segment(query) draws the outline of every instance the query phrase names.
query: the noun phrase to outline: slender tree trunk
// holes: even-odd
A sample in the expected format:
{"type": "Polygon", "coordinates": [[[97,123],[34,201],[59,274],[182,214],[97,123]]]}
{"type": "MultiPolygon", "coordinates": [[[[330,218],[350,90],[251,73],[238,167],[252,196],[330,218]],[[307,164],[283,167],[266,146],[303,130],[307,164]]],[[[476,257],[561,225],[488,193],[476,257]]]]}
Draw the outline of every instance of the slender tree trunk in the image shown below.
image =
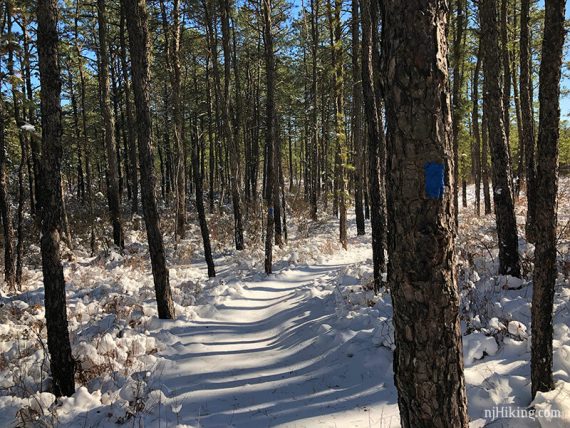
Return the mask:
{"type": "Polygon", "coordinates": [[[203,199],[204,198],[203,185],[203,169],[201,172],[199,165],[199,160],[198,149],[199,139],[196,134],[194,143],[192,146],[192,161],[194,173],[193,175],[195,188],[197,213],[198,213],[200,228],[203,242],[205,258],[208,269],[208,277],[212,278],[216,276],[214,263],[212,253],[208,226],[203,199]]]}
{"type": "Polygon", "coordinates": [[[446,37],[447,0],[386,0],[383,5],[383,50],[387,127],[388,163],[389,255],[389,280],[394,310],[395,342],[394,369],[402,427],[468,427],[468,419],[463,364],[458,291],[454,249],[455,222],[453,201],[454,175],[450,96],[449,92],[446,37]]]}
{"type": "Polygon", "coordinates": [[[7,160],[6,157],[5,114],[4,101],[0,98],[0,212],[2,220],[3,229],[4,257],[4,264],[5,280],[9,291],[15,287],[15,269],[14,248],[13,244],[14,238],[10,205],[8,190],[8,179],[6,169],[7,160]]]}
{"type": "Polygon", "coordinates": [[[310,0],[311,8],[311,55],[312,59],[311,82],[311,98],[312,102],[311,117],[311,139],[310,162],[306,163],[310,166],[309,171],[311,179],[310,194],[311,216],[313,220],[317,220],[317,215],[318,209],[317,205],[318,199],[318,191],[320,184],[320,177],[318,165],[319,152],[318,147],[318,82],[317,84],[319,33],[318,23],[319,9],[319,0],[310,0]]]}
{"type": "MultiPolygon", "coordinates": [[[[30,54],[28,30],[26,16],[24,13],[21,18],[22,24],[21,22],[23,45],[23,68],[25,83],[25,96],[30,106],[28,110],[28,122],[33,125],[36,123],[36,118],[34,108],[32,83],[31,80],[31,73],[30,54]]],[[[35,190],[37,173],[36,163],[33,163],[34,158],[33,154],[34,148],[37,144],[32,136],[30,139],[30,146],[32,149],[32,156],[27,156],[28,181],[30,204],[30,210],[33,216],[36,214],[36,195],[35,190]]]]}
{"type": "Polygon", "coordinates": [[[522,126],[522,132],[520,136],[520,144],[524,145],[525,157],[527,209],[527,214],[525,230],[526,238],[529,242],[534,242],[534,222],[536,207],[536,197],[535,184],[536,178],[535,155],[534,124],[531,90],[532,85],[530,41],[529,28],[530,0],[521,0],[520,55],[520,95],[522,126]]]}
{"type": "Polygon", "coordinates": [[[537,163],[535,235],[535,256],[536,260],[533,278],[531,372],[532,389],[532,398],[539,391],[548,391],[554,388],[552,372],[553,348],[553,328],[552,323],[554,294],[557,275],[556,260],[557,256],[556,245],[558,170],[559,131],[560,125],[560,82],[565,30],[565,0],[545,0],[545,18],[540,75],[539,100],[540,104],[537,163]]]}
{"type": "Polygon", "coordinates": [[[160,4],[162,16],[163,30],[165,35],[165,39],[167,63],[171,86],[171,101],[172,113],[174,124],[174,147],[176,151],[175,164],[174,185],[176,193],[176,217],[175,238],[177,242],[185,237],[186,209],[186,180],[185,167],[184,144],[182,132],[183,124],[181,98],[180,45],[180,9],[179,0],[173,0],[171,14],[173,23],[169,26],[165,2],[161,0],[160,4]]]}
{"type": "Polygon", "coordinates": [[[71,396],[75,391],[74,374],[75,362],[72,356],[68,330],[64,276],[60,256],[60,237],[62,233],[62,204],[61,181],[62,141],[62,118],[60,101],[61,89],[60,67],[58,61],[58,45],[57,20],[58,12],[56,0],[37,0],[37,39],[41,92],[42,151],[39,188],[40,187],[41,237],[42,268],[44,284],[46,320],[51,373],[53,378],[53,391],[56,396],[71,396]]]}
{"type": "Polygon", "coordinates": [[[175,314],[169,281],[169,272],[166,264],[163,240],[160,228],[160,224],[154,191],[155,185],[155,177],[153,169],[152,136],[152,126],[150,108],[150,98],[149,85],[150,81],[148,20],[145,2],[141,0],[122,0],[125,7],[129,39],[133,88],[136,110],[139,160],[141,171],[141,191],[143,210],[147,233],[159,318],[164,319],[173,319],[175,314]]]}
{"type": "Polygon", "coordinates": [[[501,51],[503,86],[503,117],[508,150],[510,160],[510,114],[511,92],[511,74],[508,43],[508,0],[501,0],[500,21],[501,51]]]}
{"type": "Polygon", "coordinates": [[[376,95],[378,80],[376,76],[379,70],[375,66],[374,53],[377,49],[377,30],[378,10],[377,3],[364,0],[360,1],[362,18],[362,84],[364,100],[364,110],[367,121],[368,135],[367,141],[368,145],[368,170],[370,205],[370,215],[372,234],[372,243],[374,282],[374,291],[378,292],[382,279],[382,272],[386,272],[386,261],[385,252],[387,240],[386,226],[385,183],[385,156],[386,144],[380,106],[376,105],[381,101],[376,95]]]}
{"type": "Polygon", "coordinates": [[[133,116],[134,117],[131,100],[131,88],[129,79],[127,59],[125,18],[125,9],[123,3],[121,3],[120,28],[119,34],[120,46],[120,53],[121,71],[124,83],[124,96],[126,113],[128,144],[128,155],[131,173],[131,215],[139,213],[139,189],[136,134],[133,116]]]}
{"type": "Polygon", "coordinates": [[[121,249],[124,249],[124,237],[121,220],[117,162],[117,158],[115,152],[115,122],[111,109],[111,105],[109,85],[109,67],[107,43],[107,26],[106,7],[105,0],[97,0],[98,31],[99,35],[99,57],[100,61],[99,74],[99,81],[101,97],[101,109],[103,114],[104,128],[104,136],[107,158],[107,172],[108,194],[109,209],[113,231],[113,240],[115,245],[121,249]]]}
{"type": "Polygon", "coordinates": [[[472,90],[472,101],[473,105],[472,110],[472,124],[474,137],[472,155],[475,189],[476,209],[477,216],[480,216],[481,212],[481,150],[481,135],[479,123],[479,78],[481,62],[481,56],[480,41],[479,43],[476,64],[473,77],[472,90]]]}
{"type": "Polygon", "coordinates": [[[334,11],[332,4],[333,0],[329,0],[328,6],[331,31],[332,59],[332,65],[334,72],[333,82],[334,114],[335,144],[334,185],[334,195],[333,212],[339,215],[339,239],[344,249],[347,250],[347,222],[345,165],[347,161],[346,136],[344,122],[343,81],[343,76],[341,28],[340,16],[342,5],[342,0],[334,0],[334,11]]]}
{"type": "Polygon", "coordinates": [[[483,100],[482,132],[482,152],[481,156],[482,168],[482,181],[483,185],[484,207],[484,211],[485,215],[491,214],[493,210],[491,202],[490,189],[490,185],[489,164],[488,160],[489,142],[489,133],[487,117],[487,109],[485,105],[485,101],[483,100]]]}
{"type": "MultiPolygon", "coordinates": [[[[271,167],[267,167],[272,169],[272,176],[273,187],[272,191],[274,215],[275,239],[275,244],[282,248],[283,244],[283,232],[281,218],[281,195],[280,176],[281,154],[281,145],[280,130],[278,127],[278,121],[275,104],[275,96],[273,95],[273,126],[275,128],[272,132],[274,133],[273,146],[273,163],[271,167]]],[[[276,78],[276,72],[275,61],[273,58],[272,63],[272,81],[275,82],[276,78]]],[[[274,59],[274,53],[268,53],[272,55],[274,59]]]]}
{"type": "MultiPolygon", "coordinates": [[[[13,221],[9,194],[8,190],[9,184],[9,179],[6,168],[8,162],[7,158],[6,135],[6,124],[7,114],[3,98],[0,94],[0,212],[3,229],[4,263],[5,282],[9,290],[14,290],[16,281],[15,271],[14,237],[13,226],[13,221]]],[[[8,37],[11,38],[12,32],[12,4],[9,0],[7,3],[7,17],[8,37]]],[[[9,50],[8,63],[8,73],[14,76],[14,63],[12,50],[9,50]]],[[[13,84],[12,84],[12,92],[17,126],[21,126],[18,120],[18,106],[13,84]]],[[[2,75],[0,71],[0,88],[2,85],[2,75]]]]}
{"type": "MultiPolygon", "coordinates": [[[[454,182],[459,184],[459,133],[462,127],[463,113],[463,95],[462,91],[463,81],[462,69],[463,55],[463,36],[466,24],[466,20],[465,11],[466,7],[465,0],[457,0],[457,15],[455,21],[455,33],[453,45],[453,72],[452,115],[453,119],[452,128],[453,135],[454,175],[454,182]]],[[[454,191],[455,224],[458,225],[459,203],[458,190],[460,186],[456,185],[454,191]]]]}
{"type": "Polygon", "coordinates": [[[272,5],[271,0],[262,0],[263,24],[263,32],[265,52],[266,83],[267,87],[266,110],[266,129],[265,138],[267,158],[267,204],[268,208],[267,215],[266,235],[265,246],[265,273],[268,274],[272,273],[272,262],[273,256],[272,251],[274,222],[281,222],[280,217],[276,217],[274,208],[276,203],[279,204],[279,197],[273,194],[275,187],[274,182],[279,181],[276,172],[275,165],[279,165],[275,162],[276,130],[275,95],[275,63],[273,46],[272,19],[271,15],[272,11],[272,5]]]}
{"type": "Polygon", "coordinates": [[[362,72],[360,66],[360,62],[362,58],[361,52],[360,33],[360,22],[358,0],[352,0],[352,20],[351,24],[352,40],[352,77],[353,81],[352,86],[352,137],[355,155],[354,168],[355,208],[357,231],[357,235],[365,235],[365,222],[363,204],[363,174],[364,170],[363,165],[363,149],[362,114],[363,97],[362,88],[362,72]]]}
{"type": "Polygon", "coordinates": [[[229,17],[231,9],[230,0],[220,0],[220,6],[222,34],[222,42],[224,58],[224,86],[222,116],[222,122],[228,151],[229,149],[229,161],[231,172],[230,180],[231,192],[234,216],[234,238],[236,249],[241,250],[245,249],[245,245],[243,233],[243,226],[241,200],[239,185],[239,181],[241,176],[239,158],[239,143],[236,139],[232,126],[231,102],[230,97],[231,63],[232,59],[230,45],[230,36],[229,17]]]}
{"type": "Polygon", "coordinates": [[[519,89],[516,68],[513,60],[512,63],[512,78],[514,98],[516,116],[518,140],[518,148],[519,152],[518,154],[517,177],[516,176],[517,184],[516,191],[518,197],[520,190],[524,187],[525,175],[525,147],[521,139],[523,131],[522,126],[522,115],[520,103],[519,89]]]}
{"type": "Polygon", "coordinates": [[[510,163],[503,119],[502,93],[500,83],[500,64],[498,40],[497,0],[483,0],[480,4],[480,15],[482,36],[481,40],[485,81],[485,105],[488,112],[487,116],[489,133],[489,142],[491,150],[493,181],[493,198],[495,207],[499,252],[499,274],[521,277],[518,249],[518,240],[516,220],[511,185],[510,163]]]}

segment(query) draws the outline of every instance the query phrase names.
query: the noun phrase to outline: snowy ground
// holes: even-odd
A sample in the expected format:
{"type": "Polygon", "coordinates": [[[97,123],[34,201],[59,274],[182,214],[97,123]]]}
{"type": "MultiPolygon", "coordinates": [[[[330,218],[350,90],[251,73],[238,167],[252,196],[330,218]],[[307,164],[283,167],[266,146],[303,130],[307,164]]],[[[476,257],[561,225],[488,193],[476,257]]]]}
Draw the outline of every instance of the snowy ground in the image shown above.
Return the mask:
{"type": "MultiPolygon", "coordinates": [[[[184,241],[177,251],[169,250],[170,273],[177,313],[176,321],[157,320],[144,234],[131,231],[124,256],[110,250],[93,259],[80,251],[64,265],[68,291],[70,328],[74,354],[79,362],[77,394],[54,403],[53,395],[44,392],[48,387],[42,283],[40,271],[26,271],[26,286],[22,294],[0,296],[0,427],[29,425],[73,427],[108,426],[124,422],[128,426],[257,427],[272,426],[309,427],[399,427],[399,417],[392,371],[393,337],[390,294],[375,297],[365,289],[371,278],[370,236],[356,238],[353,221],[348,253],[338,247],[336,222],[330,219],[313,225],[297,219],[287,247],[276,251],[275,275],[263,275],[263,251],[250,249],[240,254],[221,246],[215,247],[217,278],[208,281],[197,237],[184,241]]],[[[531,281],[495,276],[497,253],[494,243],[493,216],[475,218],[472,205],[461,213],[462,225],[458,241],[466,381],[472,426],[570,427],[570,267],[568,222],[570,181],[564,180],[561,193],[560,274],[556,292],[554,366],[558,389],[535,399],[534,410],[562,409],[562,418],[531,417],[522,419],[504,418],[508,411],[527,409],[530,403],[530,355],[529,350],[531,281]],[[501,420],[494,422],[484,413],[495,408],[501,420]]],[[[520,242],[527,269],[532,247],[520,242]]],[[[195,229],[188,236],[200,237],[195,229]]],[[[525,220],[520,211],[519,226],[525,220]]]]}

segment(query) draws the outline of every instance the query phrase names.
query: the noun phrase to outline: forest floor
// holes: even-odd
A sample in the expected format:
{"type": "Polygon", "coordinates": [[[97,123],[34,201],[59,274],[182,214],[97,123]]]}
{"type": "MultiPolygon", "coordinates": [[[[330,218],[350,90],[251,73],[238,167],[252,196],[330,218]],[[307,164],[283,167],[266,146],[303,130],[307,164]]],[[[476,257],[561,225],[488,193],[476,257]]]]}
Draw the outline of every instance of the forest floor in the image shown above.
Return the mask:
{"type": "MultiPolygon", "coordinates": [[[[65,262],[70,331],[74,355],[78,362],[78,391],[73,397],[57,400],[46,391],[48,387],[41,269],[25,270],[25,284],[22,293],[0,295],[0,426],[54,426],[71,427],[110,426],[249,427],[283,426],[296,427],[399,427],[399,416],[392,370],[393,329],[391,300],[388,291],[375,296],[368,290],[372,275],[370,235],[358,237],[351,217],[349,251],[344,251],[337,242],[338,222],[329,216],[313,224],[297,214],[290,222],[288,246],[275,249],[274,275],[263,275],[263,245],[253,240],[245,252],[232,251],[227,226],[232,221],[229,215],[211,219],[217,277],[208,281],[197,226],[191,226],[187,239],[176,248],[167,238],[170,277],[177,315],[175,321],[158,321],[144,232],[129,231],[124,254],[108,248],[91,258],[78,241],[76,251],[65,262]]],[[[531,268],[532,245],[519,241],[526,278],[497,276],[497,253],[493,216],[475,217],[471,193],[468,208],[462,210],[457,247],[465,369],[471,426],[570,427],[570,179],[562,179],[560,194],[559,276],[556,290],[554,325],[554,367],[557,390],[539,395],[532,405],[537,413],[521,414],[530,404],[530,303],[532,296],[531,268]]],[[[524,231],[524,198],[516,209],[520,232],[524,231]]],[[[38,248],[31,247],[29,252],[39,261],[38,248]]]]}

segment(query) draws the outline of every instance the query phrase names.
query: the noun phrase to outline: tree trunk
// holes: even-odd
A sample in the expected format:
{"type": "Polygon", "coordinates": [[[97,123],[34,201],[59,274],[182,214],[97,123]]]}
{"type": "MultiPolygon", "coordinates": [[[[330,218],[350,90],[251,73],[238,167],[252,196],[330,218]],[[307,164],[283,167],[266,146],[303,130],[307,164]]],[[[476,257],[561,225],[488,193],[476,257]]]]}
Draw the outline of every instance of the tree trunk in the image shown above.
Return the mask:
{"type": "Polygon", "coordinates": [[[489,141],[489,132],[485,102],[483,99],[482,133],[482,152],[481,156],[482,168],[482,177],[484,201],[484,211],[485,215],[491,214],[493,211],[491,203],[490,188],[489,165],[488,159],[489,141]]]}
{"type": "MultiPolygon", "coordinates": [[[[465,0],[457,0],[457,15],[455,21],[455,27],[453,47],[453,74],[452,99],[453,103],[452,108],[452,114],[453,120],[452,124],[453,140],[454,170],[454,182],[459,184],[459,133],[462,127],[463,113],[463,95],[462,91],[463,81],[462,69],[463,55],[463,36],[466,24],[465,10],[466,8],[465,0]]],[[[454,189],[454,197],[455,219],[456,226],[458,225],[459,203],[458,191],[459,187],[457,184],[454,189]]]]}
{"type": "Polygon", "coordinates": [[[351,24],[352,44],[352,136],[354,151],[354,176],[355,198],[355,210],[357,230],[357,235],[365,235],[365,223],[363,203],[363,151],[362,114],[363,97],[362,88],[362,72],[360,66],[360,61],[362,60],[360,38],[360,22],[358,0],[352,0],[352,20],[351,24]]]}
{"type": "Polygon", "coordinates": [[[459,317],[459,299],[454,249],[455,222],[453,197],[454,181],[453,149],[446,38],[447,0],[386,0],[383,5],[383,39],[384,91],[386,103],[388,159],[389,259],[389,281],[394,309],[395,342],[394,369],[402,427],[468,427],[468,419],[463,367],[461,331],[459,317]]]}
{"type": "Polygon", "coordinates": [[[6,169],[7,160],[6,157],[5,114],[4,101],[0,98],[0,212],[3,226],[4,256],[5,279],[8,290],[13,289],[15,284],[15,271],[14,248],[13,244],[14,238],[10,205],[8,190],[8,179],[6,169]]]}
{"type": "Polygon", "coordinates": [[[510,160],[510,114],[511,92],[511,74],[509,54],[508,43],[508,0],[501,0],[500,20],[501,54],[503,77],[503,113],[506,138],[509,156],[510,160]]]}
{"type": "Polygon", "coordinates": [[[104,136],[107,159],[107,172],[108,194],[109,209],[113,231],[113,240],[115,245],[121,249],[124,249],[124,238],[121,219],[117,163],[117,158],[115,152],[115,136],[114,132],[115,124],[114,118],[111,109],[111,105],[109,85],[109,67],[107,43],[107,26],[106,7],[105,0],[97,0],[98,31],[99,39],[99,57],[100,61],[99,74],[99,80],[101,107],[104,124],[104,136]]]}
{"type": "Polygon", "coordinates": [[[159,318],[164,319],[173,319],[175,314],[169,281],[169,272],[166,264],[164,248],[154,190],[155,186],[155,177],[153,169],[152,136],[152,130],[149,87],[150,81],[148,20],[145,2],[141,0],[122,0],[125,7],[129,39],[133,88],[136,110],[136,117],[138,141],[139,162],[141,170],[141,196],[148,240],[159,318]]]}
{"type": "Polygon", "coordinates": [[[532,398],[539,391],[548,391],[554,388],[552,372],[553,348],[553,328],[552,324],[553,304],[557,271],[556,262],[558,165],[560,110],[560,82],[565,30],[565,0],[545,0],[545,17],[540,74],[539,100],[540,104],[537,163],[535,235],[535,256],[536,260],[533,281],[532,320],[532,343],[531,366],[532,398]]]}
{"type": "Polygon", "coordinates": [[[311,218],[317,221],[317,216],[318,208],[317,204],[318,200],[318,191],[320,184],[320,179],[318,163],[319,154],[318,145],[318,85],[317,81],[318,61],[319,31],[318,25],[319,5],[319,0],[310,0],[311,8],[311,55],[312,59],[311,84],[311,98],[312,102],[311,117],[311,139],[310,162],[306,163],[310,165],[309,174],[311,179],[310,194],[311,218]]]}
{"type": "Polygon", "coordinates": [[[499,253],[499,274],[520,277],[520,266],[518,250],[518,238],[511,183],[510,163],[503,119],[502,92],[500,84],[500,52],[498,43],[497,0],[482,0],[480,4],[481,38],[485,84],[484,98],[487,115],[489,134],[489,143],[491,151],[493,182],[493,197],[495,208],[499,253]]]}
{"type": "Polygon", "coordinates": [[[527,214],[525,230],[526,238],[529,242],[534,242],[534,222],[536,207],[536,198],[535,183],[536,179],[535,158],[534,121],[532,109],[532,98],[531,93],[532,81],[532,77],[530,68],[531,64],[531,57],[529,29],[530,0],[521,0],[520,55],[520,96],[522,127],[522,132],[520,138],[520,144],[524,145],[525,157],[527,208],[527,214]]]}
{"type": "Polygon", "coordinates": [[[71,396],[75,391],[74,374],[75,362],[72,356],[68,330],[64,276],[60,256],[60,237],[63,232],[62,222],[61,164],[63,151],[62,142],[62,115],[60,102],[61,86],[58,45],[57,21],[58,11],[56,0],[38,0],[37,11],[37,42],[39,62],[41,98],[42,150],[40,170],[41,177],[39,198],[41,217],[41,247],[48,345],[53,383],[53,391],[56,396],[71,396]]]}
{"type": "Polygon", "coordinates": [[[263,18],[263,32],[265,51],[266,83],[267,87],[266,110],[266,129],[265,138],[267,158],[267,183],[266,187],[267,193],[266,197],[268,209],[267,214],[266,236],[265,245],[265,273],[268,274],[272,273],[272,257],[273,235],[274,223],[281,221],[280,217],[275,216],[275,203],[279,204],[279,193],[273,194],[276,187],[274,183],[279,181],[277,176],[275,166],[276,124],[275,101],[275,63],[273,46],[272,21],[271,15],[272,9],[272,5],[271,0],[262,0],[263,18]]]}
{"type": "Polygon", "coordinates": [[[232,120],[230,95],[231,67],[231,61],[229,16],[231,9],[230,0],[220,0],[220,6],[222,34],[222,42],[224,58],[224,87],[222,113],[222,124],[229,153],[230,166],[231,172],[230,181],[234,218],[234,238],[236,249],[241,250],[245,249],[245,245],[243,233],[241,198],[239,182],[241,177],[239,159],[239,142],[235,139],[236,135],[232,129],[232,120]]]}
{"type": "Polygon", "coordinates": [[[473,105],[472,110],[472,123],[474,140],[473,143],[472,157],[473,169],[473,177],[475,185],[476,212],[479,217],[480,216],[481,210],[481,157],[481,135],[479,123],[479,79],[481,60],[480,40],[477,55],[477,60],[473,76],[472,91],[472,101],[473,105]]]}
{"type": "MultiPolygon", "coordinates": [[[[3,98],[0,94],[0,212],[3,229],[4,259],[5,282],[9,290],[13,290],[16,282],[15,273],[15,264],[14,243],[13,220],[10,205],[8,186],[9,179],[6,168],[8,163],[7,159],[6,136],[6,110],[3,98]]],[[[7,15],[8,39],[11,39],[12,25],[12,5],[10,1],[7,4],[7,15]]],[[[12,81],[12,90],[14,105],[14,111],[17,127],[21,126],[18,120],[18,110],[17,99],[15,95],[14,84],[12,81]]],[[[13,52],[9,49],[8,66],[8,73],[14,76],[13,57],[13,52]]],[[[3,76],[0,72],[0,88],[3,83],[3,76]]]]}
{"type": "Polygon", "coordinates": [[[211,278],[216,276],[214,263],[212,253],[208,226],[203,199],[204,198],[203,185],[203,172],[200,170],[199,163],[198,147],[199,141],[198,135],[195,135],[195,140],[192,149],[192,161],[194,173],[193,175],[195,188],[196,200],[196,204],[200,228],[203,242],[205,258],[208,269],[208,277],[211,278]]]}
{"type": "Polygon", "coordinates": [[[382,279],[382,272],[386,272],[386,261],[385,252],[387,240],[386,225],[385,186],[385,156],[386,144],[380,106],[377,105],[380,100],[375,95],[377,91],[377,82],[376,75],[380,71],[375,66],[374,53],[378,48],[377,41],[378,37],[377,32],[378,11],[377,2],[360,1],[362,21],[362,84],[364,100],[364,110],[367,121],[368,135],[367,141],[368,145],[368,170],[370,206],[370,217],[372,233],[372,243],[374,282],[374,291],[378,292],[382,279]]]}
{"type": "Polygon", "coordinates": [[[160,4],[162,16],[163,29],[165,36],[167,66],[169,73],[171,88],[171,101],[172,113],[174,124],[174,146],[176,151],[175,162],[174,186],[176,193],[176,211],[175,238],[177,242],[185,237],[186,209],[186,183],[184,145],[182,130],[183,120],[182,116],[181,93],[180,52],[180,9],[179,0],[173,0],[171,14],[173,22],[169,26],[165,2],[161,0],[160,4]]]}
{"type": "Polygon", "coordinates": [[[128,144],[128,156],[130,165],[131,177],[131,215],[137,214],[139,209],[139,192],[138,169],[136,141],[136,134],[131,101],[131,89],[128,72],[125,27],[125,8],[121,2],[120,17],[120,30],[119,34],[120,46],[120,53],[121,71],[124,83],[124,96],[126,113],[128,144]]]}

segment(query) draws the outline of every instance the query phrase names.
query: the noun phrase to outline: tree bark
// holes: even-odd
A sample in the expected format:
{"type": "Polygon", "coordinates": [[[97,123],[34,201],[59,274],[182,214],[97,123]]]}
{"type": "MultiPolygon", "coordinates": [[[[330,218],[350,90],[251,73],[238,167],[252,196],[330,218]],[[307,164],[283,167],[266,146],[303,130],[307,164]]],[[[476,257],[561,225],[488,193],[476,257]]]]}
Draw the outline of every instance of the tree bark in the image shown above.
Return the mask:
{"type": "Polygon", "coordinates": [[[50,364],[53,380],[53,391],[56,396],[71,396],[75,391],[74,374],[75,362],[72,356],[68,330],[64,276],[60,256],[60,237],[63,232],[62,225],[61,163],[63,154],[62,141],[62,115],[60,102],[61,86],[58,45],[57,21],[58,11],[56,0],[38,0],[37,9],[37,42],[39,62],[41,93],[42,152],[40,168],[39,198],[41,217],[41,242],[42,268],[44,283],[46,319],[50,364]]]}
{"type": "Polygon", "coordinates": [[[154,191],[155,185],[155,177],[153,169],[152,136],[152,127],[150,107],[150,94],[149,89],[150,81],[148,20],[145,0],[121,0],[125,7],[129,40],[133,89],[136,109],[136,117],[138,141],[139,162],[141,170],[141,196],[148,240],[159,318],[164,319],[171,319],[175,317],[174,309],[169,281],[169,272],[166,264],[163,240],[160,228],[160,224],[154,191]]]}
{"type": "Polygon", "coordinates": [[[383,4],[383,42],[384,92],[386,103],[388,160],[389,279],[394,309],[395,343],[394,369],[402,427],[468,427],[468,420],[463,365],[461,331],[459,317],[459,299],[454,249],[455,224],[453,196],[454,180],[453,148],[446,40],[447,0],[386,0],[383,4]]]}
{"type": "Polygon", "coordinates": [[[520,277],[520,266],[518,250],[518,240],[516,220],[511,185],[511,171],[503,119],[502,91],[500,81],[499,35],[497,17],[497,0],[482,0],[480,4],[481,38],[485,84],[484,98],[487,115],[489,134],[489,143],[491,151],[493,182],[493,197],[495,209],[499,251],[499,274],[520,277]]]}
{"type": "Polygon", "coordinates": [[[532,398],[539,391],[548,391],[554,388],[552,371],[553,349],[553,331],[552,320],[555,286],[557,275],[556,259],[557,257],[556,244],[558,172],[558,163],[560,112],[560,82],[565,30],[565,0],[545,0],[545,18],[540,71],[539,99],[540,105],[537,162],[535,237],[535,257],[536,261],[533,279],[531,368],[532,398]]]}

